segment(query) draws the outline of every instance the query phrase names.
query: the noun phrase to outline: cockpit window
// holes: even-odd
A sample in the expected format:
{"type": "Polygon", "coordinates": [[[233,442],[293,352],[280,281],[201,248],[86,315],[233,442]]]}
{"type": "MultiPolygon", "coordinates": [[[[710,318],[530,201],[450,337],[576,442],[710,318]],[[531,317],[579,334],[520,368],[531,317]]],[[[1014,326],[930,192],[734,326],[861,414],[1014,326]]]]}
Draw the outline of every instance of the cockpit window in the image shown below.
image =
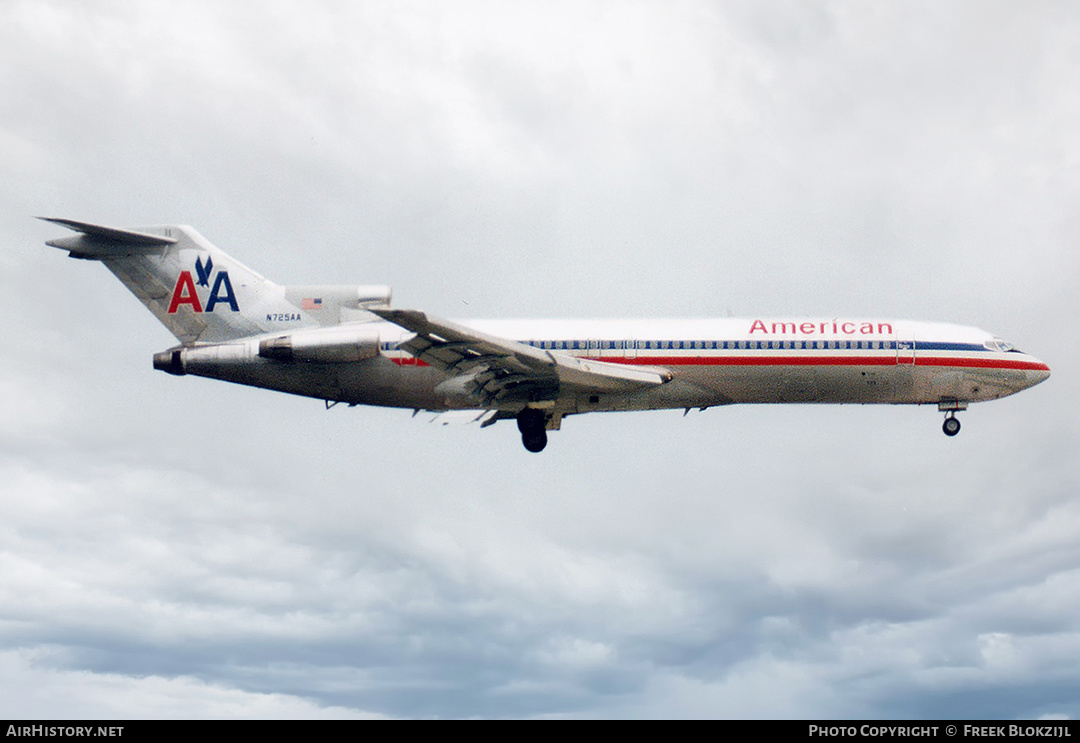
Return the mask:
{"type": "Polygon", "coordinates": [[[1005,341],[999,338],[995,338],[991,340],[984,342],[984,346],[990,350],[1002,352],[1015,352],[1020,353],[1021,351],[1012,344],[1005,341]]]}

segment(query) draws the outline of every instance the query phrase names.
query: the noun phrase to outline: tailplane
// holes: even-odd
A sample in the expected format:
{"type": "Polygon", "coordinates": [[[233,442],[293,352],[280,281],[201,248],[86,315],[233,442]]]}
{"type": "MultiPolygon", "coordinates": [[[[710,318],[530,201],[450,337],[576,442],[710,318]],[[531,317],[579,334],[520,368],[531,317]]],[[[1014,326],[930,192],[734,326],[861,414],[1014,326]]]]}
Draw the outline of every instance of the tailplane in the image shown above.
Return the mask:
{"type": "Polygon", "coordinates": [[[386,307],[390,301],[389,286],[284,286],[276,284],[235,260],[188,226],[159,226],[134,229],[121,229],[64,219],[42,218],[80,234],[48,241],[48,245],[68,251],[72,258],[101,261],[183,344],[219,343],[254,335],[374,319],[364,308],[370,306],[386,307]]]}

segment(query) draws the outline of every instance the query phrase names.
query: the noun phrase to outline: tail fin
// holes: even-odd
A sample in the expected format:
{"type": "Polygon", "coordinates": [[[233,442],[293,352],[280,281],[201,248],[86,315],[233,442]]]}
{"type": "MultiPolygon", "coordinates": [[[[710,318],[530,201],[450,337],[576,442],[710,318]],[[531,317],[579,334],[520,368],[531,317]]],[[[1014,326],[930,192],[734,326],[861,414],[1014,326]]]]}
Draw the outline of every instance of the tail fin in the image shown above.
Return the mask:
{"type": "Polygon", "coordinates": [[[183,344],[216,343],[253,335],[291,330],[301,327],[331,325],[346,321],[373,319],[370,314],[354,315],[347,310],[360,310],[369,305],[386,306],[390,300],[390,287],[324,286],[286,287],[273,283],[224,253],[189,226],[156,226],[134,230],[114,228],[63,219],[41,218],[81,233],[75,236],[47,241],[47,245],[69,251],[70,257],[101,261],[183,344]]]}

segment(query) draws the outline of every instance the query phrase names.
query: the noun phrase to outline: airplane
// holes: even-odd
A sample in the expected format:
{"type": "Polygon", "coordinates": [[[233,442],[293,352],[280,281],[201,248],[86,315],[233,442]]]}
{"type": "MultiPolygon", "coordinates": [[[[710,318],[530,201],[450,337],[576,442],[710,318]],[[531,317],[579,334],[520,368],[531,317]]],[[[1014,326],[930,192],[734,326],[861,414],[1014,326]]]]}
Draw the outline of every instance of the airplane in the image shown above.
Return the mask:
{"type": "Polygon", "coordinates": [[[770,318],[679,320],[445,320],[418,310],[391,308],[391,287],[379,285],[278,285],[231,258],[188,225],[120,229],[66,219],[40,217],[79,234],[45,242],[74,258],[100,261],[171,331],[180,344],[153,356],[153,368],[175,375],[195,375],[325,400],[327,409],[340,403],[412,408],[487,426],[514,418],[527,451],[539,453],[566,416],[592,412],[706,408],[739,403],[835,403],[936,405],[944,414],[943,433],[954,437],[961,428],[956,415],[971,403],[1003,398],[1046,380],[1051,372],[1045,363],[986,331],[951,324],[854,318],[770,318]]]}

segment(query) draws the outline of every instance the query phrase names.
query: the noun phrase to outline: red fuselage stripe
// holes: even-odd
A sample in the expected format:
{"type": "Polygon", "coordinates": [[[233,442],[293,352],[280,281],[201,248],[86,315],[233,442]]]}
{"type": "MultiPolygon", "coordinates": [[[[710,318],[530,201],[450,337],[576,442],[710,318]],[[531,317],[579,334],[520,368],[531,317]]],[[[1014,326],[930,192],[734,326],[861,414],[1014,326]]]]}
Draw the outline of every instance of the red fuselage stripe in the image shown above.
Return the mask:
{"type": "MultiPolygon", "coordinates": [[[[913,365],[910,353],[899,357],[894,356],[725,356],[638,356],[633,358],[615,357],[597,358],[592,356],[579,358],[619,364],[657,366],[906,366],[913,365]]],[[[937,357],[915,356],[914,365],[924,367],[928,366],[962,368],[1007,369],[1041,371],[1049,371],[1049,367],[1043,363],[1006,359],[984,359],[965,357],[937,357]]],[[[426,362],[407,356],[391,358],[398,365],[428,366],[426,362]]]]}
{"type": "MultiPolygon", "coordinates": [[[[897,366],[912,365],[912,355],[902,353],[899,359],[896,355],[884,356],[741,356],[675,357],[641,356],[631,359],[594,359],[616,363],[663,366],[691,365],[696,366],[897,366]]],[[[940,357],[914,356],[914,365],[925,366],[1000,369],[1035,370],[1049,371],[1049,367],[1042,363],[1008,359],[983,359],[967,357],[940,357]]]]}

